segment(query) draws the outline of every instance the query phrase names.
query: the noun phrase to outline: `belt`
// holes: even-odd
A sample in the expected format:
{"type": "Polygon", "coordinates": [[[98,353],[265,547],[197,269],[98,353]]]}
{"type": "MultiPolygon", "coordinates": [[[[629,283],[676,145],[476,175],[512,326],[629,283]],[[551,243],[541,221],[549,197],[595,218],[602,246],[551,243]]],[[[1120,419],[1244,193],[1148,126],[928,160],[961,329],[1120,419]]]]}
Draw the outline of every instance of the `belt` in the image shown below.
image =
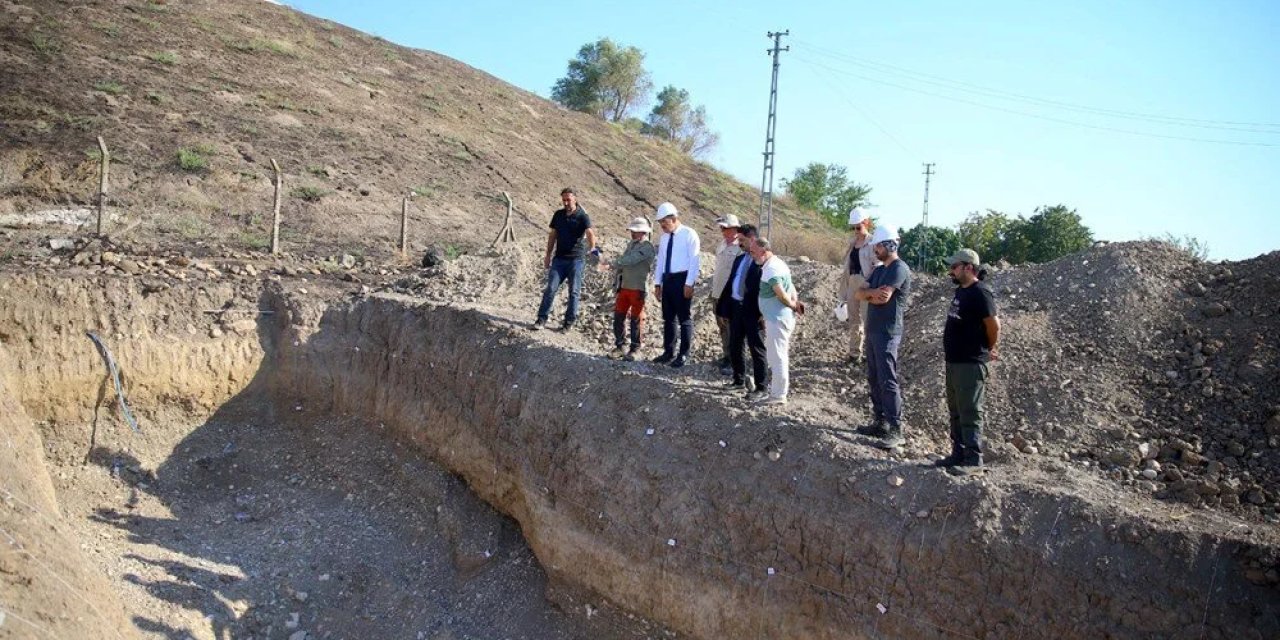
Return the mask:
{"type": "Polygon", "coordinates": [[[664,282],[669,279],[674,278],[678,278],[681,280],[685,280],[687,276],[687,271],[682,271],[680,272],[676,272],[668,273],[664,274],[663,278],[664,282]]]}

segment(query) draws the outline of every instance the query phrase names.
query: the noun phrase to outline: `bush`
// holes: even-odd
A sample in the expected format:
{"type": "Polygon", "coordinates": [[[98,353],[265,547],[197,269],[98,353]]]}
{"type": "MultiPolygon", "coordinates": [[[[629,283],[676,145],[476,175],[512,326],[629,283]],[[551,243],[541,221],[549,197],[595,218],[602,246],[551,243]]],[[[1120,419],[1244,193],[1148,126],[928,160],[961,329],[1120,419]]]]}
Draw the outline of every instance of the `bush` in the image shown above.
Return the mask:
{"type": "Polygon", "coordinates": [[[193,148],[180,148],[177,153],[177,162],[180,169],[189,172],[195,172],[204,170],[208,168],[208,160],[201,149],[193,148]]]}
{"type": "Polygon", "coordinates": [[[291,197],[303,200],[309,202],[319,202],[323,197],[328,196],[330,192],[314,186],[308,185],[294,187],[290,192],[291,197]]]}
{"type": "Polygon", "coordinates": [[[119,95],[125,93],[125,87],[121,84],[115,81],[103,81],[93,85],[95,90],[112,95],[119,95]]]}
{"type": "Polygon", "coordinates": [[[152,60],[159,63],[170,66],[175,65],[179,59],[176,53],[167,51],[165,52],[158,52],[150,54],[148,57],[152,60]]]}

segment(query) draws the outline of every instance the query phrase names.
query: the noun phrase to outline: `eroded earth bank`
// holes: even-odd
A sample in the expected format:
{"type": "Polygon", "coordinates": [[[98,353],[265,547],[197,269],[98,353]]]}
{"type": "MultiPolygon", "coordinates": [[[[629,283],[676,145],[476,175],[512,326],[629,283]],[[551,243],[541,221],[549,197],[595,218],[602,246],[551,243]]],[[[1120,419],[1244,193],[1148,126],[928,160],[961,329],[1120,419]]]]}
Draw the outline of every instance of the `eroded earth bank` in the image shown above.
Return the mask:
{"type": "Polygon", "coordinates": [[[1280,634],[1280,591],[1252,573],[1276,558],[1276,527],[1223,512],[1189,512],[1175,504],[1133,500],[1120,487],[1074,467],[1019,464],[976,480],[958,480],[926,468],[928,459],[889,457],[819,420],[752,411],[698,384],[678,384],[652,365],[618,363],[531,337],[522,326],[491,310],[317,283],[238,281],[151,287],[131,278],[80,279],[50,275],[5,277],[0,289],[0,427],[0,590],[7,614],[0,637],[128,637],[185,633],[210,637],[450,637],[939,638],[1273,638],[1280,634]],[[129,401],[141,419],[138,434],[123,423],[100,355],[83,333],[97,330],[120,364],[129,401]],[[468,490],[508,518],[474,502],[468,490]]]}

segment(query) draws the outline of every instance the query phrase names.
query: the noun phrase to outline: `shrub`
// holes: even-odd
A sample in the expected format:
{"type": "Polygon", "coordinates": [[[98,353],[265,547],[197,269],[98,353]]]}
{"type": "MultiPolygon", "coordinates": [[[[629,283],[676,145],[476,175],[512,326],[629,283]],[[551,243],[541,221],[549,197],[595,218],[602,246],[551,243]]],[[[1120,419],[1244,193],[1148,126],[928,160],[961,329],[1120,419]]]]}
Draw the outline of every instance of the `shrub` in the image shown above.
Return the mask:
{"type": "Polygon", "coordinates": [[[95,90],[112,95],[119,95],[124,93],[125,87],[121,84],[115,81],[103,81],[93,85],[95,90]]]}
{"type": "Polygon", "coordinates": [[[153,53],[148,56],[150,59],[161,64],[171,66],[176,64],[179,59],[176,53],[167,51],[153,53]]]}
{"type": "Polygon", "coordinates": [[[33,49],[44,56],[49,56],[61,50],[61,43],[53,36],[39,31],[31,32],[30,38],[30,42],[33,49]]]}
{"type": "Polygon", "coordinates": [[[208,160],[201,149],[193,148],[180,148],[177,153],[177,161],[179,168],[185,171],[192,172],[200,171],[208,168],[208,160]]]}
{"type": "Polygon", "coordinates": [[[309,202],[318,202],[324,197],[331,193],[316,186],[304,185],[293,188],[290,192],[291,197],[303,200],[309,202]]]}

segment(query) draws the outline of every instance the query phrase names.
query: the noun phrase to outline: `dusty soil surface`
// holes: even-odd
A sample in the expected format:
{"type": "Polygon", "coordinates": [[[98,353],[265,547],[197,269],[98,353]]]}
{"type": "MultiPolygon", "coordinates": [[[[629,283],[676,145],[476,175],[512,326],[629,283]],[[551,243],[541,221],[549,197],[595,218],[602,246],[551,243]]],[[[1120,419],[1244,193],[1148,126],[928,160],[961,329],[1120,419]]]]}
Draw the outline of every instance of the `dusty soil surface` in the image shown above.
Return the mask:
{"type": "Polygon", "coordinates": [[[546,600],[547,579],[514,523],[472,495],[464,483],[390,437],[382,426],[358,419],[298,413],[274,416],[268,400],[245,398],[234,401],[206,421],[194,421],[181,411],[164,410],[145,418],[146,436],[134,436],[120,423],[103,425],[96,447],[89,451],[90,424],[41,424],[47,457],[70,535],[109,578],[142,638],[378,638],[471,639],[667,638],[676,636],[620,613],[595,599],[562,611],[546,600]]]}
{"type": "MultiPolygon", "coordinates": [[[[414,192],[409,214],[411,244],[415,253],[434,243],[465,250],[486,246],[497,236],[507,211],[503,191],[514,199],[516,234],[543,239],[562,187],[573,186],[600,229],[618,234],[634,215],[650,215],[662,201],[672,201],[700,225],[729,212],[750,220],[758,209],[758,190],[665,145],[556,104],[430,50],[415,50],[263,0],[108,0],[90,3],[65,0],[7,0],[0,7],[0,209],[0,254],[45,256],[49,239],[63,239],[90,220],[98,189],[97,135],[105,138],[112,160],[107,234],[148,247],[190,247],[202,255],[263,249],[270,236],[275,158],[284,172],[283,247],[301,255],[392,257],[397,249],[402,197],[414,192]],[[179,149],[189,154],[186,169],[179,165],[179,149]]],[[[779,201],[775,214],[788,231],[777,238],[800,252],[833,253],[841,244],[817,216],[779,201]]]]}

